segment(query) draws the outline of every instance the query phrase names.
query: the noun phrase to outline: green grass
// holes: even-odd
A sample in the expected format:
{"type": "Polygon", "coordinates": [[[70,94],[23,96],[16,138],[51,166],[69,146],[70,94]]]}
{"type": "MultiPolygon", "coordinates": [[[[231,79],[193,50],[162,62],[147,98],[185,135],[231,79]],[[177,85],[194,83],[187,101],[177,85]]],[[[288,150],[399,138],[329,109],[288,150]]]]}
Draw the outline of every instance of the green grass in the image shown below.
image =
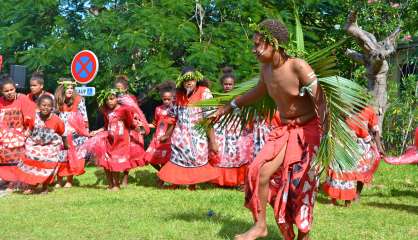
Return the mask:
{"type": "MultiPolygon", "coordinates": [[[[87,174],[77,178],[81,186],[70,189],[58,189],[46,195],[25,196],[20,194],[15,194],[0,198],[0,239],[169,239],[232,239],[234,235],[248,229],[252,223],[250,212],[243,207],[243,193],[235,190],[219,189],[204,184],[199,191],[192,192],[185,190],[161,190],[154,187],[156,178],[152,168],[144,168],[131,173],[132,179],[129,187],[119,192],[108,192],[102,183],[96,184],[96,175],[101,173],[93,168],[89,168],[87,174]],[[207,216],[210,209],[216,214],[211,217],[207,216]]],[[[312,239],[418,239],[418,166],[389,166],[382,163],[375,177],[373,186],[364,190],[360,204],[354,204],[351,208],[333,207],[323,194],[319,195],[315,211],[312,239]]],[[[269,213],[269,237],[264,239],[280,239],[270,208],[269,213]]]]}

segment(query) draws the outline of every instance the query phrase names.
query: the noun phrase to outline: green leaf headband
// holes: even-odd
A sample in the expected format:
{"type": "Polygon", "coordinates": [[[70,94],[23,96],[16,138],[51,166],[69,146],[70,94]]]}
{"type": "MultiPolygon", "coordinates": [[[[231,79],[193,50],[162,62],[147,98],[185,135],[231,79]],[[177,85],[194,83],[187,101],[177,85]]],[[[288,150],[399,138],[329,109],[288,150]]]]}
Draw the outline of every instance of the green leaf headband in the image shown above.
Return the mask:
{"type": "Polygon", "coordinates": [[[192,80],[199,81],[203,80],[203,76],[200,72],[196,70],[197,71],[191,71],[187,72],[184,74],[182,74],[177,78],[176,83],[176,87],[179,87],[184,81],[188,81],[192,80]]]}
{"type": "Polygon", "coordinates": [[[280,44],[277,38],[275,38],[272,34],[266,27],[258,25],[254,23],[249,25],[250,29],[255,32],[261,35],[265,42],[266,42],[272,45],[272,46],[276,52],[280,48],[284,49],[285,50],[287,55],[290,56],[298,57],[302,57],[306,55],[306,52],[297,48],[291,40],[289,40],[289,42],[285,44],[280,44]]]}
{"type": "Polygon", "coordinates": [[[65,79],[63,80],[59,80],[56,82],[60,85],[63,85],[65,90],[68,89],[68,86],[76,86],[77,84],[77,83],[71,80],[65,79]]]}
{"type": "Polygon", "coordinates": [[[117,96],[120,92],[119,90],[115,89],[111,88],[113,89],[105,89],[101,91],[100,92],[97,98],[97,99],[99,106],[103,106],[105,103],[108,97],[113,95],[117,96]]]}
{"type": "Polygon", "coordinates": [[[279,47],[286,49],[285,47],[279,44],[279,42],[271,33],[266,27],[262,26],[261,27],[257,24],[253,23],[249,25],[249,26],[251,30],[261,35],[265,41],[272,45],[273,47],[276,51],[279,50],[279,47]]]}

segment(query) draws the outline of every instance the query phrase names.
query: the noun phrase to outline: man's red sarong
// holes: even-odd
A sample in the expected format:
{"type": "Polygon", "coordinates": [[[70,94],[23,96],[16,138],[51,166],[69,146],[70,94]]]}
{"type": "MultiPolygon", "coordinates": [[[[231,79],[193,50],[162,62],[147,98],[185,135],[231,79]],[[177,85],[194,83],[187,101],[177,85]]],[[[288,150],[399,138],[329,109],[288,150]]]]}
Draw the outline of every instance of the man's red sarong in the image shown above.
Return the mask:
{"type": "Polygon", "coordinates": [[[319,120],[316,118],[304,125],[300,125],[291,124],[281,125],[270,132],[265,144],[256,158],[248,167],[245,189],[246,197],[245,202],[245,206],[251,210],[254,218],[257,222],[258,213],[260,210],[260,200],[258,195],[259,189],[260,169],[265,163],[274,159],[285,146],[286,148],[283,163],[270,180],[269,193],[268,200],[274,209],[275,218],[285,239],[293,239],[295,235],[291,224],[295,224],[301,232],[308,232],[311,228],[313,217],[313,209],[319,182],[317,167],[313,166],[313,161],[317,148],[319,147],[321,131],[319,120]]]}

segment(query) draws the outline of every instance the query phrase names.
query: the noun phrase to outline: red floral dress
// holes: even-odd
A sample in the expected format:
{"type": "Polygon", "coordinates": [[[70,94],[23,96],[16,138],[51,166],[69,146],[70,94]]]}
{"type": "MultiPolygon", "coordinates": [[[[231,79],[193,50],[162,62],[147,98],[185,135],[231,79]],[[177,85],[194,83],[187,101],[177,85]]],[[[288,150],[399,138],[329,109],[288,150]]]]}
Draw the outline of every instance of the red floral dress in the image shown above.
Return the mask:
{"type": "Polygon", "coordinates": [[[190,97],[183,91],[178,91],[176,95],[176,104],[170,111],[171,117],[175,118],[176,124],[171,137],[171,149],[172,151],[170,159],[157,174],[163,181],[175,184],[195,184],[209,181],[218,177],[219,173],[216,168],[212,167],[209,163],[208,139],[206,135],[202,135],[195,127],[198,122],[206,116],[201,107],[193,107],[188,106],[201,100],[212,98],[212,94],[208,88],[202,86],[198,86],[190,97]]]}
{"type": "Polygon", "coordinates": [[[174,119],[168,115],[169,111],[169,107],[165,106],[166,105],[161,105],[156,108],[154,116],[154,119],[156,130],[152,140],[146,152],[145,157],[145,162],[152,164],[161,164],[163,165],[169,161],[171,154],[171,140],[169,139],[164,142],[159,142],[158,138],[165,135],[167,130],[168,126],[175,124],[174,119]]]}
{"type": "Polygon", "coordinates": [[[354,200],[357,195],[356,190],[357,182],[370,183],[373,177],[374,172],[376,171],[380,162],[380,155],[376,145],[372,140],[372,138],[369,134],[369,129],[373,129],[378,130],[378,119],[374,111],[371,107],[366,107],[358,114],[358,120],[351,118],[347,119],[347,124],[353,131],[357,138],[358,146],[363,156],[359,160],[355,169],[353,170],[345,170],[341,173],[334,171],[331,165],[328,169],[328,175],[326,181],[323,186],[324,192],[332,198],[340,200],[354,200]]]}
{"type": "Polygon", "coordinates": [[[40,117],[38,113],[36,115],[34,123],[31,127],[31,132],[26,141],[25,150],[26,156],[23,161],[19,161],[16,174],[19,181],[32,185],[43,183],[52,183],[58,170],[59,157],[59,153],[63,148],[62,136],[64,133],[65,129],[63,121],[53,113],[45,122],[40,117]]]}
{"type": "Polygon", "coordinates": [[[36,106],[26,96],[18,93],[16,99],[12,101],[8,101],[2,97],[0,97],[0,167],[0,178],[10,181],[14,181],[15,176],[11,172],[16,166],[19,161],[23,160],[25,153],[25,142],[28,135],[27,129],[33,119],[34,119],[36,106]]]}

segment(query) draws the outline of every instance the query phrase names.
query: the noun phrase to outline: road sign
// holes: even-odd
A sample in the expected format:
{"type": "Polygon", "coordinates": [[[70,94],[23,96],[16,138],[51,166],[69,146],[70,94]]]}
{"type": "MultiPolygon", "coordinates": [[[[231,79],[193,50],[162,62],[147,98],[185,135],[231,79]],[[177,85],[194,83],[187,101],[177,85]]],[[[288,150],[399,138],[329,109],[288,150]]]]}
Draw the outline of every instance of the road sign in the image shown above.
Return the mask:
{"type": "Polygon", "coordinates": [[[96,75],[98,71],[99,67],[99,63],[97,58],[95,54],[91,51],[87,50],[83,50],[76,54],[73,59],[71,65],[71,71],[72,75],[75,80],[76,81],[81,84],[86,84],[92,81],[96,75]]]}
{"type": "Polygon", "coordinates": [[[84,86],[80,87],[76,87],[75,89],[78,94],[82,96],[95,96],[95,87],[89,87],[84,86]]]}

